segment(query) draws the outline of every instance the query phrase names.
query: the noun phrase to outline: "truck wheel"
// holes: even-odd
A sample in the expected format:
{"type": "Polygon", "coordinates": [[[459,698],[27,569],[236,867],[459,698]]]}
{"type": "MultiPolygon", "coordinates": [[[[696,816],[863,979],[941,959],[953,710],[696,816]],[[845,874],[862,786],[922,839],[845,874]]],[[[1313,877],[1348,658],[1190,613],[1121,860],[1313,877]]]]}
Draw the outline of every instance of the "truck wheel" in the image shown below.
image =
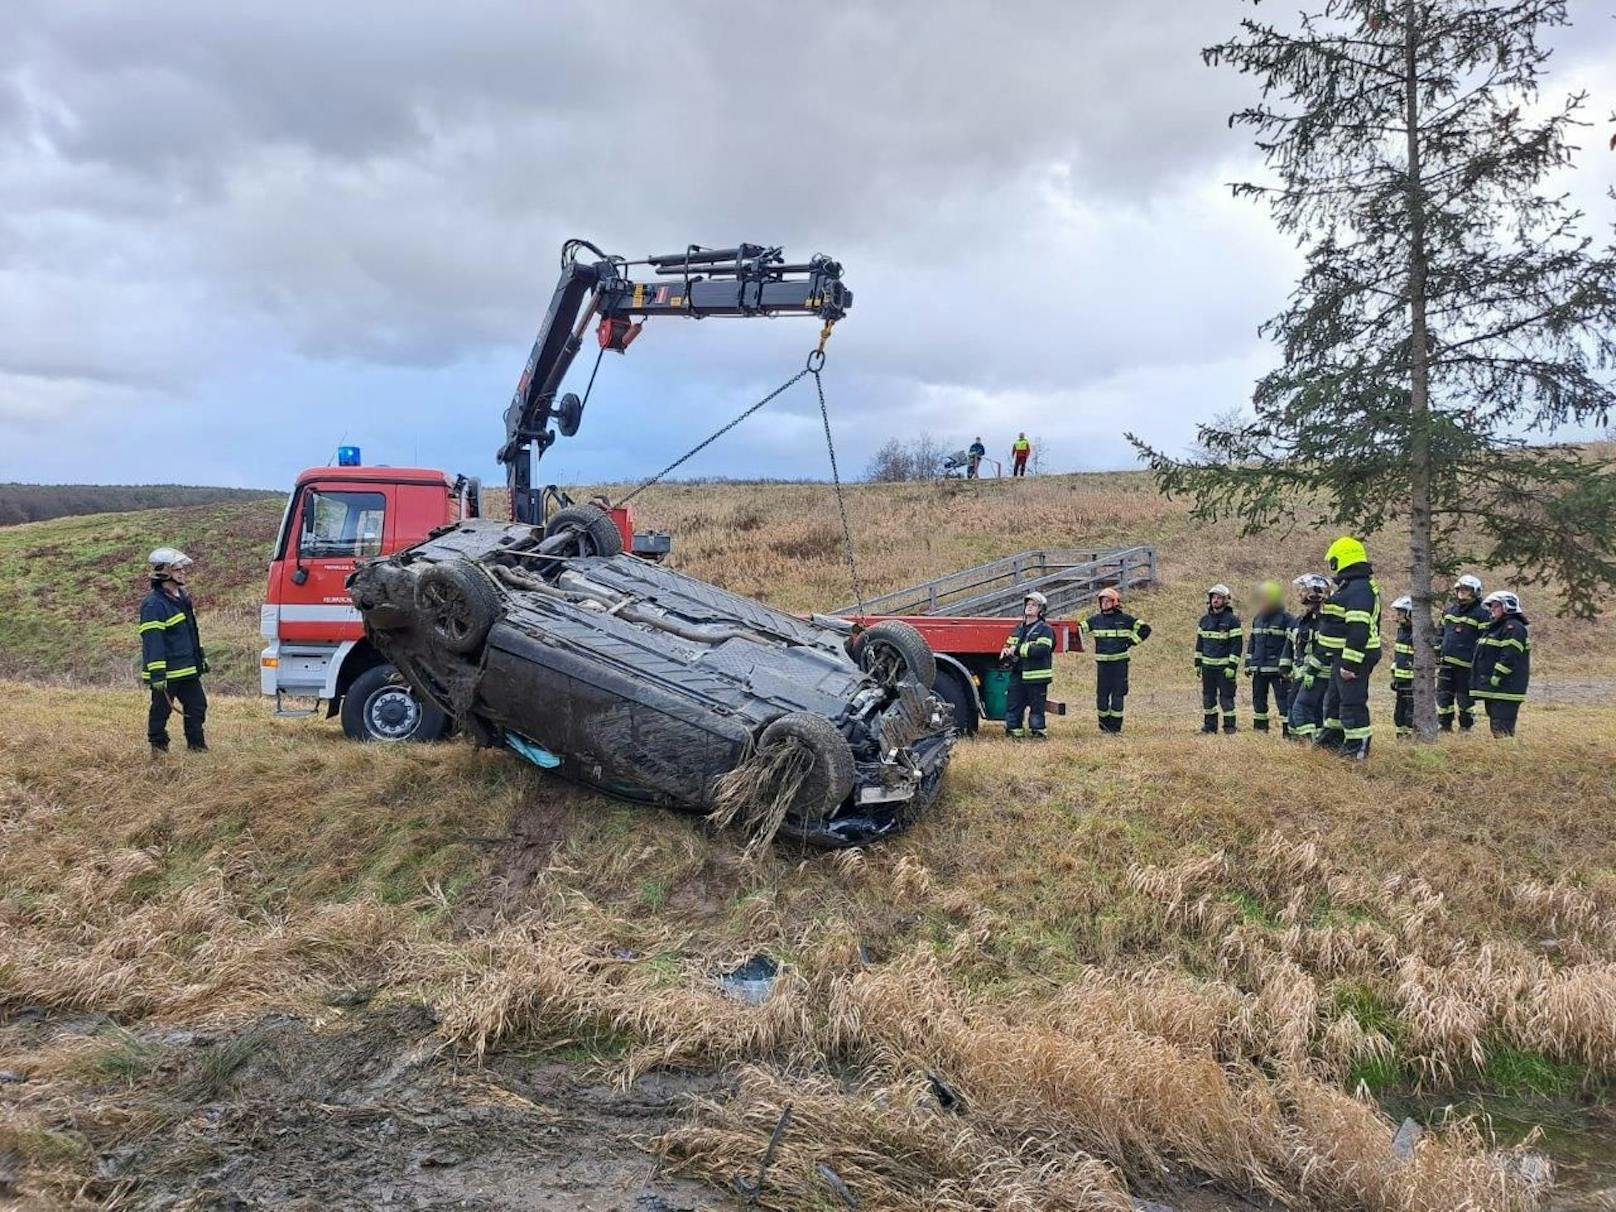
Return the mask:
{"type": "Polygon", "coordinates": [[[500,611],[498,592],[486,574],[469,561],[456,560],[429,566],[419,576],[415,591],[417,609],[436,639],[453,653],[470,654],[479,648],[500,611]]]}
{"type": "Polygon", "coordinates": [[[759,742],[759,752],[766,755],[773,749],[786,745],[795,745],[809,754],[810,764],[788,810],[789,817],[809,822],[824,821],[845,800],[852,790],[855,776],[854,758],[850,746],[837,728],[824,717],[802,711],[778,717],[764,729],[759,742]]]}
{"type": "Polygon", "coordinates": [[[873,625],[856,638],[855,653],[859,666],[885,684],[893,684],[906,674],[913,676],[929,691],[936,684],[938,671],[934,653],[924,637],[911,625],[896,619],[888,619],[873,625]]]}
{"type": "Polygon", "coordinates": [[[610,515],[591,505],[565,507],[551,516],[544,525],[546,538],[563,533],[570,533],[573,538],[573,549],[560,553],[569,556],[613,556],[623,553],[622,537],[610,515]]]}
{"type": "Polygon", "coordinates": [[[399,674],[392,664],[381,664],[368,669],[357,677],[345,693],[340,712],[344,732],[351,739],[364,742],[421,742],[441,739],[449,730],[450,718],[432,703],[423,699],[399,674]]]}
{"type": "Polygon", "coordinates": [[[944,666],[939,668],[933,691],[950,706],[956,731],[962,735],[973,735],[978,731],[979,719],[975,697],[971,687],[965,683],[958,670],[944,666]]]}

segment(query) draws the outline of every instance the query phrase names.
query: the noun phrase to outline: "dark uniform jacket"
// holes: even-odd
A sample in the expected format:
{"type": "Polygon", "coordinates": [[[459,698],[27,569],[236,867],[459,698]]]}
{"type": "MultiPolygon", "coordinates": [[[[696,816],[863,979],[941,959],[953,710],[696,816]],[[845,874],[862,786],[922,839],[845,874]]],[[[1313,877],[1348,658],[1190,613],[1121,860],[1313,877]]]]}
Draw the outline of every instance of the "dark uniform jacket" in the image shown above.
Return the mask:
{"type": "Polygon", "coordinates": [[[1049,682],[1053,676],[1053,652],[1055,640],[1053,631],[1042,618],[1030,623],[1022,622],[1011,634],[1007,641],[1012,653],[1012,668],[1025,682],[1049,682]]]}
{"type": "Polygon", "coordinates": [[[1442,618],[1440,657],[1443,663],[1468,668],[1472,665],[1478,636],[1491,625],[1490,612],[1476,599],[1467,605],[1455,599],[1447,605],[1442,618]]]}
{"type": "Polygon", "coordinates": [[[1290,659],[1286,653],[1286,640],[1296,620],[1287,610],[1279,609],[1255,615],[1250,628],[1250,640],[1245,657],[1245,669],[1261,673],[1289,673],[1290,659]]]}
{"type": "Polygon", "coordinates": [[[1294,617],[1281,658],[1282,666],[1289,669],[1293,677],[1300,679],[1314,677],[1327,671],[1330,657],[1318,644],[1319,631],[1322,624],[1322,616],[1319,610],[1310,610],[1294,617]]]}
{"type": "Polygon", "coordinates": [[[1495,622],[1489,620],[1489,625],[1476,641],[1470,691],[1475,698],[1524,702],[1529,681],[1531,645],[1528,632],[1528,621],[1522,613],[1505,614],[1495,622]]]}
{"type": "Polygon", "coordinates": [[[1096,612],[1083,622],[1083,632],[1093,640],[1095,659],[1102,662],[1127,661],[1130,657],[1131,649],[1149,636],[1151,626],[1119,608],[1096,612]]]}
{"type": "Polygon", "coordinates": [[[141,604],[139,629],[142,645],[141,680],[159,687],[169,682],[200,676],[207,668],[192,601],[182,589],[177,597],[168,595],[159,583],[154,583],[150,592],[141,604]]]}
{"type": "Polygon", "coordinates": [[[1336,574],[1336,590],[1322,608],[1323,621],[1318,642],[1340,660],[1344,668],[1356,671],[1372,656],[1378,660],[1381,644],[1379,626],[1381,611],[1380,592],[1370,563],[1366,561],[1346,567],[1336,574]]]}
{"type": "Polygon", "coordinates": [[[1217,611],[1210,611],[1202,617],[1199,623],[1193,663],[1197,669],[1213,666],[1228,666],[1233,669],[1238,667],[1243,648],[1243,639],[1240,619],[1231,608],[1226,607],[1217,611]]]}
{"type": "Polygon", "coordinates": [[[1413,638],[1413,624],[1412,620],[1399,623],[1395,639],[1392,679],[1394,684],[1411,683],[1414,677],[1413,662],[1414,655],[1413,638]]]}

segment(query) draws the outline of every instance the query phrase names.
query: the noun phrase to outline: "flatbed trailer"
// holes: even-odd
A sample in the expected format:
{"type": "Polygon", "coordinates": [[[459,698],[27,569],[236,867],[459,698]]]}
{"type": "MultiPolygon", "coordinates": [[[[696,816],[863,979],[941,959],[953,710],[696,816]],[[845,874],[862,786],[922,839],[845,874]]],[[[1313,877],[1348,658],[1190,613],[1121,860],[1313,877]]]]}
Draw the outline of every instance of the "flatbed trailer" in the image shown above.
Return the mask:
{"type": "MultiPolygon", "coordinates": [[[[1154,547],[1138,545],[1111,549],[1034,549],[980,564],[867,600],[862,606],[844,606],[833,615],[856,627],[867,627],[887,619],[898,619],[916,628],[930,644],[938,659],[937,692],[950,702],[962,733],[974,733],[983,719],[1002,719],[1001,698],[995,685],[999,651],[1021,618],[1021,606],[1027,593],[1037,591],[1048,597],[1056,654],[1083,651],[1080,618],[1060,616],[1093,602],[1102,588],[1115,585],[1126,591],[1151,586],[1157,578],[1154,547]]],[[[1050,712],[1064,715],[1065,703],[1051,699],[1050,712]]]]}

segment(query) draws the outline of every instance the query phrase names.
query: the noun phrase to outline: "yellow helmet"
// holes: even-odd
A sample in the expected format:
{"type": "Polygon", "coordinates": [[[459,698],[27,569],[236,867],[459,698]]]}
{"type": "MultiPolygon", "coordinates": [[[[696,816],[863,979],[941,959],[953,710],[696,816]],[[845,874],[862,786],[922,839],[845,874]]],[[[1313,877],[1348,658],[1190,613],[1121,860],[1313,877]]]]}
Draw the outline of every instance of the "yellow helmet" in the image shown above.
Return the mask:
{"type": "Polygon", "coordinates": [[[1260,600],[1268,604],[1281,604],[1284,599],[1284,589],[1278,581],[1270,579],[1263,582],[1258,586],[1258,595],[1260,600]]]}
{"type": "Polygon", "coordinates": [[[1368,561],[1367,552],[1362,542],[1349,536],[1342,536],[1333,542],[1327,550],[1326,559],[1330,572],[1339,572],[1348,567],[1368,561]]]}

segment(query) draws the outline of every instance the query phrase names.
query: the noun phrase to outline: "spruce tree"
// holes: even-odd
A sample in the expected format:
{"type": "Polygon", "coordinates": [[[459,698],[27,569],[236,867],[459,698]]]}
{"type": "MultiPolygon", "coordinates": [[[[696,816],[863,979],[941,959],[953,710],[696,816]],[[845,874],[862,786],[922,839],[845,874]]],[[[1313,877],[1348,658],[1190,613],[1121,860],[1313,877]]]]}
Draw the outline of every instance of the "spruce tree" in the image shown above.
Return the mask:
{"type": "Polygon", "coordinates": [[[1247,18],[1235,38],[1202,52],[1206,60],[1256,77],[1262,99],[1229,120],[1252,130],[1270,177],[1232,186],[1236,194],[1267,202],[1277,226],[1304,249],[1305,268],[1285,309],[1262,328],[1281,348],[1284,364],[1257,382],[1253,418],[1201,426],[1195,455],[1176,459],[1128,435],[1168,494],[1190,496],[1199,518],[1240,520],[1246,534],[1299,522],[1371,536],[1389,523],[1406,523],[1411,537],[1406,563],[1382,565],[1382,583],[1406,573],[1414,602],[1416,727],[1424,737],[1435,735],[1433,580],[1473,561],[1513,570],[1515,584],[1557,583],[1566,611],[1589,616],[1616,581],[1616,463],[1595,448],[1550,442],[1562,427],[1606,425],[1616,403],[1616,255],[1583,233],[1584,216],[1554,189],[1556,175],[1571,164],[1585,97],[1577,94],[1547,105],[1539,91],[1549,56],[1544,31],[1567,23],[1565,0],[1324,0],[1285,28],[1247,18]]]}

